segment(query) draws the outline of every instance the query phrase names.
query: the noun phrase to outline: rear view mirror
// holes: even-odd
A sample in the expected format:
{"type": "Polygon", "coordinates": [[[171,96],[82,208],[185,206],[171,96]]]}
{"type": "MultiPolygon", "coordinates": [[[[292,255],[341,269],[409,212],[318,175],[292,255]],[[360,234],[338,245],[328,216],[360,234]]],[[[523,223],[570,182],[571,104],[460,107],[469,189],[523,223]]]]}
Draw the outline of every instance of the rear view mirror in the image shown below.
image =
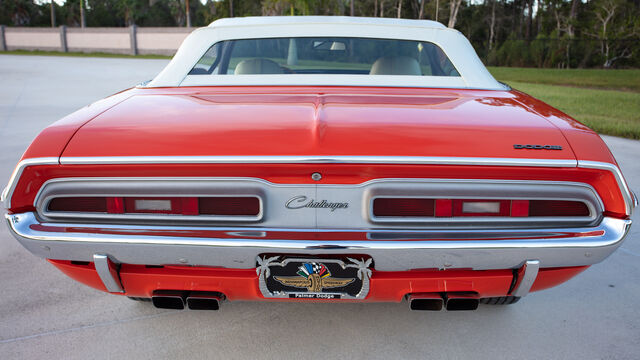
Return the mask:
{"type": "Polygon", "coordinates": [[[332,51],[345,51],[346,49],[346,45],[344,42],[334,41],[314,41],[313,44],[313,49],[315,50],[332,51]]]}

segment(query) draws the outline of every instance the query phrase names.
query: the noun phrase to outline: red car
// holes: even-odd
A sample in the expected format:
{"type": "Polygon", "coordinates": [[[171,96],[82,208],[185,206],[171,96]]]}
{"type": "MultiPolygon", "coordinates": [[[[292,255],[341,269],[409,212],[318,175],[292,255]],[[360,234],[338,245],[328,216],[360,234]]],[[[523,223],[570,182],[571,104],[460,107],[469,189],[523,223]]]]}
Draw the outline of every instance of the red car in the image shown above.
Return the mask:
{"type": "Polygon", "coordinates": [[[556,109],[496,81],[483,66],[468,41],[457,31],[429,21],[328,17],[223,19],[190,34],[171,62],[154,80],[87,106],[46,128],[27,149],[3,194],[10,232],[30,251],[48,261],[70,277],[96,289],[141,300],[150,299],[159,308],[218,309],[222,300],[361,301],[397,302],[407,298],[413,310],[470,310],[482,303],[509,305],[528,293],[556,286],[608,257],[621,244],[631,225],[630,215],[636,203],[610,151],[596,133],[556,109]]]}

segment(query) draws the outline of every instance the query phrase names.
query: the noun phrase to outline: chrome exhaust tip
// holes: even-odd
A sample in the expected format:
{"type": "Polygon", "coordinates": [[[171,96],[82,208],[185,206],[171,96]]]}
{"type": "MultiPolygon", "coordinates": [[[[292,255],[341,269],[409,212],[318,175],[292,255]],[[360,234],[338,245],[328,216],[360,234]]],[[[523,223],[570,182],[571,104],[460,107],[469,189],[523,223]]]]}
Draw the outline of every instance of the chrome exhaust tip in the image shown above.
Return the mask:
{"type": "Polygon", "coordinates": [[[219,293],[209,292],[192,292],[186,299],[186,304],[190,310],[219,310],[222,299],[222,297],[219,293]]]}
{"type": "Polygon", "coordinates": [[[447,294],[446,307],[447,311],[453,311],[476,310],[479,304],[479,299],[476,295],[456,294],[447,294]]]}
{"type": "Polygon", "coordinates": [[[185,293],[181,291],[161,290],[157,290],[159,291],[154,291],[151,299],[152,303],[156,308],[167,309],[181,310],[185,308],[185,293]]]}
{"type": "Polygon", "coordinates": [[[429,293],[427,294],[413,294],[409,295],[408,299],[410,306],[410,310],[429,311],[438,311],[442,310],[444,301],[442,297],[438,294],[434,293],[434,294],[429,293]]]}

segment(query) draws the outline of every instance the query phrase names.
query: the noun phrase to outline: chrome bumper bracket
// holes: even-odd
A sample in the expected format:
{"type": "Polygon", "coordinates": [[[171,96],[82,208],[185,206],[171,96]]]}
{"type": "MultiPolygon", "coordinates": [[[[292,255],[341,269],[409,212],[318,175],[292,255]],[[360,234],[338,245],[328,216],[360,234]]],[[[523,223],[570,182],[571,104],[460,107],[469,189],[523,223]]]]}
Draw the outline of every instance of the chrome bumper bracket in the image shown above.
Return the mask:
{"type": "Polygon", "coordinates": [[[95,266],[96,271],[104,285],[107,290],[112,293],[124,293],[124,290],[121,284],[116,266],[116,264],[112,261],[111,261],[107,255],[94,254],[93,259],[95,266]]]}
{"type": "Polygon", "coordinates": [[[539,271],[540,265],[540,260],[527,260],[524,265],[523,268],[522,278],[516,288],[511,295],[518,297],[522,297],[527,295],[536,279],[539,271]]]}

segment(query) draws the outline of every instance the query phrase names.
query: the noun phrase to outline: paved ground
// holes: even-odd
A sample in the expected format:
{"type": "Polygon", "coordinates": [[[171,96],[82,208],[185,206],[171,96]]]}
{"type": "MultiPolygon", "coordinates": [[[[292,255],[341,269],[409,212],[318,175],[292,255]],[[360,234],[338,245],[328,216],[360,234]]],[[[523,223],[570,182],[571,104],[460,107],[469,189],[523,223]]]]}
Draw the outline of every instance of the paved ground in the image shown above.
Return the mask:
{"type": "MultiPolygon", "coordinates": [[[[218,312],[163,311],[117,296],[101,293],[70,280],[43,260],[33,256],[24,249],[0,225],[0,359],[54,358],[74,359],[127,357],[136,358],[363,358],[512,359],[516,358],[569,359],[638,359],[640,355],[640,245],[638,241],[640,226],[636,225],[623,247],[608,259],[560,287],[531,295],[512,307],[483,306],[476,312],[410,312],[406,304],[338,304],[228,303],[218,312]]],[[[155,60],[0,56],[0,182],[4,185],[21,153],[42,128],[68,113],[95,100],[152,77],[165,65],[167,61],[155,60]]],[[[632,188],[640,189],[640,142],[608,137],[607,142],[621,164],[632,188]]],[[[634,219],[640,220],[639,210],[634,219]]]]}

